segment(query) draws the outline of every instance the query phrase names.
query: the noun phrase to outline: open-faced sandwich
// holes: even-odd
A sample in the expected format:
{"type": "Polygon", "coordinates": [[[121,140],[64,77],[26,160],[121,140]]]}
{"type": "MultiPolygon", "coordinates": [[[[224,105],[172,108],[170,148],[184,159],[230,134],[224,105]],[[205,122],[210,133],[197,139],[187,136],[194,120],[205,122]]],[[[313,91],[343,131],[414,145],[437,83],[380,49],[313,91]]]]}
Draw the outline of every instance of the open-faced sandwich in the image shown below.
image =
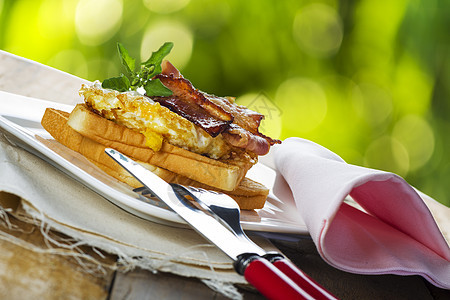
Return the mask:
{"type": "Polygon", "coordinates": [[[80,90],[80,96],[84,99],[84,103],[78,104],[70,114],[51,108],[47,109],[42,119],[42,125],[57,141],[71,149],[79,152],[108,174],[133,187],[142,185],[103,152],[106,147],[113,148],[134,159],[166,181],[210,189],[227,193],[237,201],[241,209],[257,209],[263,207],[269,190],[261,184],[245,177],[247,172],[257,161],[257,156],[267,154],[271,145],[281,142],[268,137],[259,132],[258,128],[264,116],[243,106],[237,105],[232,97],[219,97],[197,90],[169,61],[162,61],[174,45],[166,43],[135,71],[135,60],[131,58],[123,46],[119,44],[119,54],[128,74],[87,85],[83,84],[80,90]]]}

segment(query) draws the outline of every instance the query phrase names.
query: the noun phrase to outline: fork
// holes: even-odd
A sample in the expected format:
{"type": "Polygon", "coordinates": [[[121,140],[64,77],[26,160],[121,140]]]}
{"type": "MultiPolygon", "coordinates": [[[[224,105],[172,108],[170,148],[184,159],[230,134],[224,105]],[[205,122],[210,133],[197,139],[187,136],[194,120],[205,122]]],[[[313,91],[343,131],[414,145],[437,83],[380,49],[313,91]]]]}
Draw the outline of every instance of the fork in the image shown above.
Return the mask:
{"type": "MultiPolygon", "coordinates": [[[[246,235],[241,226],[240,221],[240,209],[237,203],[229,196],[225,194],[200,188],[189,186],[182,186],[194,196],[193,199],[206,212],[217,220],[226,227],[240,240],[248,245],[251,250],[257,255],[266,259],[285,274],[297,284],[308,290],[308,293],[316,299],[337,299],[305,273],[296,267],[293,263],[280,253],[274,252],[267,252],[258,246],[246,235]]],[[[148,195],[148,191],[144,188],[138,188],[133,191],[148,195]]]]}
{"type": "MultiPolygon", "coordinates": [[[[254,243],[248,237],[243,230],[240,223],[240,209],[237,203],[232,198],[225,194],[201,188],[197,188],[192,186],[183,186],[196,197],[195,201],[199,204],[201,208],[212,216],[224,225],[240,239],[254,243]]],[[[140,187],[133,189],[133,191],[149,197],[155,196],[153,193],[144,187],[140,187]]]]}
{"type": "Polygon", "coordinates": [[[206,211],[217,218],[229,228],[238,238],[247,242],[253,242],[245,233],[242,228],[240,221],[240,209],[236,201],[226,194],[194,187],[190,186],[186,187],[192,194],[196,195],[196,202],[206,211]]]}

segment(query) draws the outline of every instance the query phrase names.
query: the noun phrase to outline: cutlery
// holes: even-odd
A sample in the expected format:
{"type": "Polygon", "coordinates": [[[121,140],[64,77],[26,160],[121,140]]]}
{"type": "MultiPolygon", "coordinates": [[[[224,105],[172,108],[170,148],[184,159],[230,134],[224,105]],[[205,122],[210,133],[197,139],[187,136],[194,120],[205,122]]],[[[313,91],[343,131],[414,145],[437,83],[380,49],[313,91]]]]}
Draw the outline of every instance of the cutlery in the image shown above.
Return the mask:
{"type": "MultiPolygon", "coordinates": [[[[237,237],[234,233],[225,227],[215,214],[207,213],[197,207],[192,200],[197,198],[188,188],[177,184],[169,184],[150,171],[114,149],[106,148],[105,152],[138,180],[159,199],[165,203],[191,226],[195,230],[212,243],[218,247],[233,260],[236,271],[265,296],[270,299],[319,299],[310,292],[317,287],[310,284],[297,284],[282,271],[276,266],[261,256],[258,252],[264,255],[262,250],[254,244],[237,237]]],[[[336,299],[327,293],[330,297],[323,296],[322,299],[336,299]]],[[[286,261],[282,260],[280,265],[286,265],[286,261]]]]}
{"type": "MultiPolygon", "coordinates": [[[[240,209],[237,203],[229,196],[222,193],[189,186],[183,187],[196,197],[192,198],[200,205],[200,207],[226,226],[230,230],[244,243],[248,244],[248,252],[254,253],[266,259],[273,264],[297,284],[303,288],[308,289],[308,293],[315,299],[337,299],[316,282],[308,275],[298,268],[289,260],[280,253],[274,252],[267,252],[258,246],[246,235],[241,226],[240,221],[240,209]]],[[[143,195],[149,194],[155,196],[144,187],[133,189],[143,195]]]]}
{"type": "Polygon", "coordinates": [[[308,275],[298,268],[289,260],[280,253],[274,252],[267,252],[258,246],[246,235],[241,226],[240,221],[240,209],[237,203],[229,196],[225,194],[213,191],[188,186],[186,187],[195,197],[194,199],[200,206],[211,214],[217,216],[239,239],[248,244],[250,251],[268,260],[273,264],[297,284],[308,291],[308,293],[316,299],[337,299],[316,282],[308,275]]]}

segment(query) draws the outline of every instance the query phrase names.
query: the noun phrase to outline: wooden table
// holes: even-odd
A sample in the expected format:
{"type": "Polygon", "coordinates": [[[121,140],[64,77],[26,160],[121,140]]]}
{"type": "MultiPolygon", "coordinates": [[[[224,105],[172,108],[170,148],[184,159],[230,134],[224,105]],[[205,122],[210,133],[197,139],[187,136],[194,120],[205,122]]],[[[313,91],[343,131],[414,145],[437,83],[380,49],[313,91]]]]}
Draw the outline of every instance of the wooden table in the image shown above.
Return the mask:
{"type": "MultiPolygon", "coordinates": [[[[127,273],[119,271],[107,271],[103,273],[90,273],[79,267],[79,262],[69,256],[35,252],[28,245],[35,245],[46,248],[44,238],[36,226],[10,215],[8,220],[20,230],[12,230],[5,226],[0,226],[0,291],[0,299],[167,299],[225,299],[225,297],[214,292],[197,279],[186,278],[164,273],[153,273],[139,268],[127,273]],[[3,234],[11,234],[15,240],[6,240],[2,238],[3,234]]],[[[388,275],[366,276],[347,273],[331,267],[320,258],[312,241],[308,237],[297,240],[272,240],[273,243],[297,265],[338,297],[344,299],[450,299],[450,291],[436,288],[419,276],[402,276],[388,275]]],[[[74,80],[80,80],[40,65],[0,51],[0,90],[43,99],[72,103],[77,96],[78,85],[73,84],[74,80]]],[[[14,207],[19,200],[15,195],[0,192],[0,199],[14,207]]],[[[263,297],[253,290],[241,287],[245,299],[262,299],[263,297]]],[[[115,260],[115,256],[104,253],[104,257],[99,259],[106,264],[115,260]]],[[[93,255],[98,255],[91,249],[83,249],[93,255]]]]}

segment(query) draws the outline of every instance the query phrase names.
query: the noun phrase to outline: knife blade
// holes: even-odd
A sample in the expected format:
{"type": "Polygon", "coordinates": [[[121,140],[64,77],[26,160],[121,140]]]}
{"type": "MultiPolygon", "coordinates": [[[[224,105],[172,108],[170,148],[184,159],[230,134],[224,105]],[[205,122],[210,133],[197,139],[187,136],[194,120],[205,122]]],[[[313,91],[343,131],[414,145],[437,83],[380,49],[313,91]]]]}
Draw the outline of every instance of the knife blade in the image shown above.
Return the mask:
{"type": "Polygon", "coordinates": [[[215,245],[231,258],[235,263],[234,265],[237,272],[245,277],[248,282],[261,292],[265,296],[270,299],[315,299],[308,293],[308,289],[304,289],[299,286],[278,268],[267,260],[260,256],[257,252],[261,252],[255,244],[255,248],[249,247],[249,245],[238,238],[221,223],[212,216],[199,209],[186,199],[187,193],[191,197],[195,197],[180,185],[174,184],[169,184],[153,173],[118,151],[110,148],[106,148],[105,152],[131,174],[155,195],[189,224],[195,230],[206,239],[215,245]],[[248,252],[253,250],[256,252],[248,252]]]}

